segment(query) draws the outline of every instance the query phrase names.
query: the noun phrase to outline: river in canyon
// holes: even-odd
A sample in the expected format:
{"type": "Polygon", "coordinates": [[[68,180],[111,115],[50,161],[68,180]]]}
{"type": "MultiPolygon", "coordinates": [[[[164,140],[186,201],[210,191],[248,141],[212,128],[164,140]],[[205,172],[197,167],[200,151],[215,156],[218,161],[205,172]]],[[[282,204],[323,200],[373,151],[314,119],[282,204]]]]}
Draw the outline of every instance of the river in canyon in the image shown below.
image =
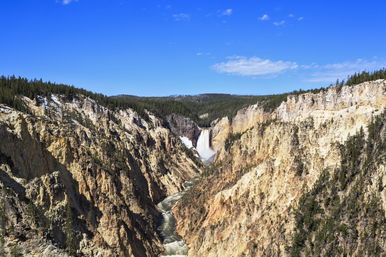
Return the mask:
{"type": "MultiPolygon", "coordinates": [[[[158,228],[162,237],[164,247],[165,251],[161,257],[186,257],[188,252],[188,248],[183,240],[176,232],[176,220],[172,213],[172,209],[175,204],[179,201],[194,184],[198,182],[199,178],[196,178],[185,182],[183,191],[173,195],[169,196],[162,201],[157,205],[159,209],[162,213],[162,222],[160,227],[158,228]]],[[[201,133],[198,139],[196,148],[199,155],[204,164],[208,164],[214,159],[215,153],[210,146],[210,133],[209,129],[202,129],[201,133]]],[[[192,147],[192,143],[187,144],[185,141],[184,143],[188,148],[192,147]]],[[[181,139],[186,141],[187,141],[186,137],[181,139]]]]}
{"type": "Polygon", "coordinates": [[[173,215],[172,208],[184,195],[198,180],[198,178],[196,178],[185,182],[184,186],[185,190],[176,194],[169,196],[162,201],[157,205],[159,209],[162,213],[163,220],[159,230],[161,234],[165,251],[161,257],[186,257],[188,252],[188,247],[182,239],[176,232],[176,220],[173,215]]]}

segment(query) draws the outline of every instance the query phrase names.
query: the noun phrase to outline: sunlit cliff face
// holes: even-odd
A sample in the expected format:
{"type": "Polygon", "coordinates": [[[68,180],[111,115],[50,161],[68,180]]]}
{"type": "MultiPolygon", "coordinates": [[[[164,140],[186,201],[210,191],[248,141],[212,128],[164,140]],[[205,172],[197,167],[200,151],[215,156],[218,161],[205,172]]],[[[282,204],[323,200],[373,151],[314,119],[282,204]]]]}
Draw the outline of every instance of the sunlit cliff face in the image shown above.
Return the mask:
{"type": "Polygon", "coordinates": [[[178,138],[155,117],[150,114],[150,120],[144,120],[131,109],[112,111],[100,105],[90,98],[79,96],[70,102],[57,95],[43,101],[40,105],[29,99],[24,99],[32,114],[22,113],[11,108],[4,107],[0,109],[0,186],[0,197],[7,220],[5,224],[6,234],[6,252],[14,244],[30,256],[49,256],[67,256],[66,251],[78,251],[87,256],[159,256],[164,249],[157,231],[160,214],[156,204],[166,196],[175,194],[183,189],[184,182],[198,175],[200,167],[187,155],[185,147],[178,138]],[[24,238],[21,242],[19,236],[24,238]]]}
{"type": "MultiPolygon", "coordinates": [[[[220,120],[212,128],[212,140],[216,142],[218,148],[216,160],[218,164],[217,169],[207,176],[185,197],[174,208],[177,221],[177,231],[185,240],[189,248],[189,256],[287,256],[295,233],[295,214],[300,198],[313,188],[323,172],[327,170],[332,175],[341,164],[341,144],[362,129],[367,133],[367,126],[375,117],[383,112],[386,106],[386,81],[380,80],[361,84],[351,87],[345,86],[339,89],[334,87],[316,94],[308,93],[297,96],[291,96],[271,113],[266,113],[256,105],[239,112],[233,123],[220,120]],[[223,135],[222,130],[240,134],[225,149],[224,145],[227,137],[223,135]]],[[[386,181],[383,164],[379,164],[372,177],[373,181],[363,188],[363,194],[380,200],[379,205],[384,211],[385,188],[375,186],[386,181]]],[[[348,253],[352,249],[343,244],[348,253]]],[[[363,242],[357,242],[359,250],[363,242]]],[[[359,233],[365,233],[362,227],[359,233]]],[[[361,256],[358,252],[352,255],[361,256]]]]}

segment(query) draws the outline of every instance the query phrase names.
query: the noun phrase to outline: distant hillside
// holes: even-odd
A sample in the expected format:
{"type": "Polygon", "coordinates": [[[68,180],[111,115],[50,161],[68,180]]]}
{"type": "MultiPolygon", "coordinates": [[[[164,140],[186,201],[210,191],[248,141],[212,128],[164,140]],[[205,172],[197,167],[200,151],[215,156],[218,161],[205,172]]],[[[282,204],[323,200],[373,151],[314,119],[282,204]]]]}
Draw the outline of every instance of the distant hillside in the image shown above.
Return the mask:
{"type": "MultiPolygon", "coordinates": [[[[316,93],[327,88],[319,88],[321,89],[303,90],[299,90],[283,94],[269,95],[238,95],[211,93],[196,95],[187,95],[163,97],[148,97],[126,96],[115,96],[122,101],[134,102],[155,113],[160,116],[164,116],[172,113],[176,113],[190,118],[202,127],[208,127],[213,120],[226,116],[231,118],[235,116],[238,110],[244,107],[257,103],[262,106],[268,111],[272,110],[279,106],[286,99],[288,95],[296,95],[308,92],[316,93]]],[[[386,70],[382,69],[374,72],[366,72],[356,73],[348,78],[347,81],[341,80],[337,80],[336,84],[331,86],[355,85],[366,81],[370,81],[380,79],[386,79],[386,70]]]]}
{"type": "MultiPolygon", "coordinates": [[[[161,118],[173,113],[179,114],[192,119],[201,127],[208,127],[213,120],[222,117],[227,116],[231,118],[242,108],[257,103],[262,106],[268,111],[275,108],[290,95],[299,94],[307,92],[320,92],[323,88],[305,91],[301,90],[288,93],[273,95],[241,95],[219,94],[204,94],[189,96],[149,97],[141,97],[130,95],[121,95],[109,97],[71,86],[46,82],[39,80],[28,80],[24,78],[10,77],[1,76],[0,79],[0,103],[4,103],[17,109],[25,111],[23,104],[16,96],[21,94],[35,100],[37,95],[50,97],[53,94],[60,94],[65,96],[70,99],[74,98],[78,93],[89,97],[97,101],[102,105],[114,109],[118,109],[131,108],[138,112],[144,119],[147,119],[146,109],[161,118]]],[[[335,86],[351,85],[358,84],[362,82],[380,79],[386,79],[386,70],[383,69],[372,73],[368,72],[357,73],[347,79],[347,81],[337,81],[335,86]]]]}
{"type": "Polygon", "coordinates": [[[210,126],[210,122],[218,118],[226,116],[233,117],[237,111],[244,107],[254,104],[258,102],[265,105],[268,110],[275,107],[286,98],[287,94],[266,96],[256,96],[221,94],[200,94],[202,95],[186,96],[154,97],[118,97],[118,99],[136,102],[162,117],[172,113],[176,113],[190,118],[196,122],[200,126],[205,127],[210,126]]]}

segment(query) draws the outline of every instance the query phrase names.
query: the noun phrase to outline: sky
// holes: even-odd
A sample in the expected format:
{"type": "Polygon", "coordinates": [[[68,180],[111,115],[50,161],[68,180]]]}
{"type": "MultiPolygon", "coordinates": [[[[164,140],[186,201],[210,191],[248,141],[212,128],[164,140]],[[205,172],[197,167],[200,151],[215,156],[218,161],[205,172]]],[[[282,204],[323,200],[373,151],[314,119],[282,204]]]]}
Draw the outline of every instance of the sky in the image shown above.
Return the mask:
{"type": "Polygon", "coordinates": [[[370,71],[386,67],[386,1],[382,0],[281,0],[275,1],[251,0],[57,0],[0,0],[0,75],[13,75],[72,85],[108,95],[126,94],[144,96],[160,96],[211,93],[251,94],[258,95],[282,93],[300,89],[320,88],[356,72],[365,70],[370,71]]]}

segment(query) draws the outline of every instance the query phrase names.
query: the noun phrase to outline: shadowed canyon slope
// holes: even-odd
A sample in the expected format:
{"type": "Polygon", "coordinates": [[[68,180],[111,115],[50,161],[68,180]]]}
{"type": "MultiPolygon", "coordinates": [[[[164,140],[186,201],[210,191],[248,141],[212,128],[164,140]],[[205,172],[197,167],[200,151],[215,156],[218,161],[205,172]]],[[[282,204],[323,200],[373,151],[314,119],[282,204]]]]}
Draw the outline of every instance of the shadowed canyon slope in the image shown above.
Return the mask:
{"type": "Polygon", "coordinates": [[[129,109],[114,112],[98,104],[92,99],[79,95],[71,101],[62,100],[59,96],[41,99],[41,105],[27,98],[23,98],[32,114],[28,114],[4,107],[0,111],[0,159],[1,211],[4,235],[7,239],[7,249],[15,245],[22,249],[24,254],[39,256],[51,254],[58,256],[65,248],[69,254],[81,253],[87,256],[157,256],[161,253],[162,247],[157,231],[159,215],[156,205],[162,198],[182,190],[185,181],[198,175],[200,164],[189,157],[183,144],[155,117],[150,114],[150,120],[146,121],[129,109]]]}

